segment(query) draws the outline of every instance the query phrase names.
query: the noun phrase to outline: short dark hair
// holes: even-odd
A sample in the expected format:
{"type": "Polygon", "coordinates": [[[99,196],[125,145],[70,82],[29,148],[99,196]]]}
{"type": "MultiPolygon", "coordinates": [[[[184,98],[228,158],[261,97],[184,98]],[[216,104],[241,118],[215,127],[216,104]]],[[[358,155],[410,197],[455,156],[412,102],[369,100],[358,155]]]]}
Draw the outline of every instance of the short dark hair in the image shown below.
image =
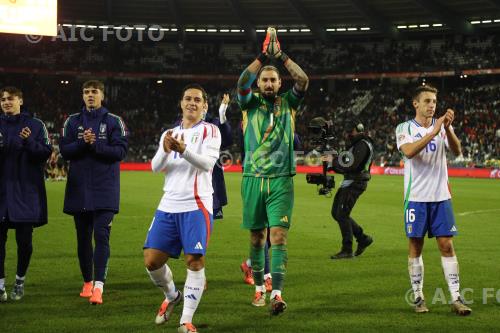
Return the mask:
{"type": "Polygon", "coordinates": [[[352,132],[353,129],[357,129],[355,130],[360,133],[363,132],[364,132],[364,125],[357,119],[351,119],[346,122],[345,127],[344,127],[346,131],[352,132]]]}
{"type": "Polygon", "coordinates": [[[422,92],[430,92],[436,94],[438,93],[438,89],[430,85],[426,84],[424,85],[418,86],[415,90],[412,97],[412,100],[417,100],[422,92]]]}
{"type": "Polygon", "coordinates": [[[190,89],[195,89],[201,91],[202,93],[203,100],[206,102],[208,102],[208,95],[204,89],[200,84],[196,83],[192,83],[185,86],[182,91],[181,100],[182,100],[186,91],[190,89]]]}
{"type": "Polygon", "coordinates": [[[23,94],[21,90],[19,88],[12,86],[7,86],[5,87],[0,89],[0,95],[3,95],[4,93],[5,92],[11,95],[16,96],[21,99],[23,98],[23,94]]]}
{"type": "Polygon", "coordinates": [[[95,88],[101,90],[104,94],[104,83],[98,80],[89,80],[85,82],[84,81],[82,88],[82,89],[91,88],[95,88]]]}
{"type": "Polygon", "coordinates": [[[278,69],[274,66],[270,65],[267,65],[263,67],[259,70],[257,77],[257,81],[259,79],[262,72],[265,71],[273,71],[277,73],[278,74],[278,78],[280,78],[280,74],[278,69]]]}

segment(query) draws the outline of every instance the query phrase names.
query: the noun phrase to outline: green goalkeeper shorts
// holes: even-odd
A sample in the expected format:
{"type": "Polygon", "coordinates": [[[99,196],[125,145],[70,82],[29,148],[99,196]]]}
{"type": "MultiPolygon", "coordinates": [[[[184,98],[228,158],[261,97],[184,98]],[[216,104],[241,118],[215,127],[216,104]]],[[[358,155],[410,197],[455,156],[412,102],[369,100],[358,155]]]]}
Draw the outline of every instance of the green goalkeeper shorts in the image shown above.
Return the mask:
{"type": "Polygon", "coordinates": [[[294,202],[294,191],[293,178],[288,176],[273,178],[251,177],[247,176],[242,178],[241,192],[243,203],[243,220],[242,227],[251,230],[258,230],[270,227],[280,226],[289,229],[291,222],[291,218],[294,202]]]}

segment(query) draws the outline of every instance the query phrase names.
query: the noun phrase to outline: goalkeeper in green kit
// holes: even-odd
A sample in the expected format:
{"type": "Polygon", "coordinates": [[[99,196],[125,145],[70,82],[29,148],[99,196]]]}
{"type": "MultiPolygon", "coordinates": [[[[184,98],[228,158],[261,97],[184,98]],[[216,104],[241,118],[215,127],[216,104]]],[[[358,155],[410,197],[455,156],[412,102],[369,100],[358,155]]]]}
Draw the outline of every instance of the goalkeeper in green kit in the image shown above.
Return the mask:
{"type": "Polygon", "coordinates": [[[256,290],[252,305],[257,306],[266,306],[266,289],[264,283],[264,247],[269,227],[272,254],[271,259],[272,291],[270,296],[271,314],[278,315],[288,307],[281,296],[287,264],[287,235],[290,227],[294,198],[293,177],[295,173],[294,147],[295,113],[307,89],[309,81],[303,70],[282,51],[274,28],[268,28],[262,52],[243,72],[238,81],[238,100],[242,110],[245,159],[243,163],[243,177],[241,191],[243,202],[243,227],[250,230],[250,254],[256,290]],[[269,59],[281,60],[295,82],[293,88],[283,94],[277,95],[282,83],[277,67],[262,65],[269,59]],[[258,92],[252,93],[251,86],[256,79],[258,92]]]}

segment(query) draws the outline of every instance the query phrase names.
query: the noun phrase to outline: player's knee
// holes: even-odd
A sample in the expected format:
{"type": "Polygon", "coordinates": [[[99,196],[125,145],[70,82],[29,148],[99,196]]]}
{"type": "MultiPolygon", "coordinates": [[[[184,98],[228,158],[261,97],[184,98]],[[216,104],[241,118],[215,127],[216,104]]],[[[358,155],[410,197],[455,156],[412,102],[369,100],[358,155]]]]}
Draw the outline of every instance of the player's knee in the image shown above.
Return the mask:
{"type": "Polygon", "coordinates": [[[271,230],[271,234],[270,236],[271,244],[275,245],[278,244],[286,244],[287,238],[287,229],[281,228],[272,228],[271,230]]]}
{"type": "Polygon", "coordinates": [[[164,263],[153,255],[152,255],[147,251],[145,251],[144,254],[144,264],[147,270],[149,271],[153,271],[159,269],[164,263]]]}
{"type": "Polygon", "coordinates": [[[439,242],[439,248],[442,255],[449,256],[453,256],[454,254],[454,250],[453,245],[451,241],[441,241],[443,242],[439,242]]]}
{"type": "Polygon", "coordinates": [[[265,230],[260,231],[256,231],[252,230],[250,236],[251,245],[255,247],[264,246],[266,235],[266,234],[265,230]]]}
{"type": "Polygon", "coordinates": [[[201,255],[186,255],[185,261],[188,269],[194,271],[198,271],[204,268],[204,263],[203,256],[201,255]]]}
{"type": "Polygon", "coordinates": [[[162,265],[161,265],[153,260],[147,259],[145,258],[144,262],[145,266],[148,271],[153,271],[158,269],[161,268],[162,265]]]}

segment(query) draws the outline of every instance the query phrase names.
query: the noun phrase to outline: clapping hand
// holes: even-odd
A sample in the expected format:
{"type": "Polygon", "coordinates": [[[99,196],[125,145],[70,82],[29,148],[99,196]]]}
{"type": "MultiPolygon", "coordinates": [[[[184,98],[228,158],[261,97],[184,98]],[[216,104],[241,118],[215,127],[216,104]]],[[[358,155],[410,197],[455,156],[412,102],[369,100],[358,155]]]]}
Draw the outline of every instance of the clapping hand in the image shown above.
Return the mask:
{"type": "Polygon", "coordinates": [[[446,117],[446,114],[436,120],[432,133],[435,136],[439,134],[441,130],[441,127],[445,121],[446,117]]]}
{"type": "Polygon", "coordinates": [[[263,45],[262,52],[268,56],[270,58],[280,58],[282,52],[281,49],[280,44],[277,37],[276,29],[271,27],[268,27],[267,31],[266,38],[263,43],[263,45]]]}
{"type": "Polygon", "coordinates": [[[182,134],[178,134],[172,135],[173,131],[169,130],[171,131],[168,131],[165,137],[163,145],[164,147],[165,152],[169,153],[170,151],[174,151],[179,153],[181,154],[185,152],[186,146],[184,142],[184,135],[182,134]]]}
{"type": "Polygon", "coordinates": [[[24,127],[21,131],[19,135],[23,140],[27,139],[31,134],[31,132],[29,128],[28,127],[24,127]]]}
{"type": "Polygon", "coordinates": [[[451,109],[447,109],[447,111],[445,115],[444,116],[445,118],[443,123],[446,130],[450,126],[454,119],[454,111],[451,109]]]}
{"type": "Polygon", "coordinates": [[[228,105],[230,101],[230,99],[229,94],[226,94],[226,92],[223,96],[223,98],[221,104],[225,104],[228,105]]]}
{"type": "Polygon", "coordinates": [[[96,136],[94,132],[93,134],[92,128],[90,128],[84,131],[84,133],[83,138],[85,143],[92,144],[94,144],[96,141],[96,136]]]}

